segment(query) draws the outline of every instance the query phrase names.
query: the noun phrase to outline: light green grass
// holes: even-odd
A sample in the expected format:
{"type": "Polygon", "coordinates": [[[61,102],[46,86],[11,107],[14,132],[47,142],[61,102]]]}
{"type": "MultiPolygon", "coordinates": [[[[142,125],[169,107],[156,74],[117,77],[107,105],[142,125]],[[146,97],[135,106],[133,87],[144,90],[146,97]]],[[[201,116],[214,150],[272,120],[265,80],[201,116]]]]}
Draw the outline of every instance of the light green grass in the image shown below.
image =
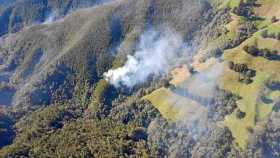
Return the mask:
{"type": "Polygon", "coordinates": [[[206,112],[206,108],[202,106],[197,102],[188,98],[179,95],[173,92],[169,89],[163,88],[159,88],[150,94],[142,98],[148,100],[154,105],[154,107],[158,109],[164,118],[171,122],[175,121],[179,121],[184,119],[184,121],[188,121],[198,119],[196,118],[201,117],[200,114],[206,112]]]}
{"type": "Polygon", "coordinates": [[[265,18],[269,19],[274,16],[279,17],[280,15],[280,1],[278,0],[257,0],[257,3],[260,4],[260,7],[256,7],[254,11],[257,15],[265,18]]]}
{"type": "MultiPolygon", "coordinates": [[[[238,108],[242,111],[246,113],[245,118],[241,119],[236,118],[236,112],[226,116],[224,123],[231,131],[234,137],[240,148],[244,149],[248,142],[250,135],[249,128],[254,128],[256,124],[256,121],[263,121],[270,113],[273,107],[273,103],[267,104],[260,102],[260,95],[261,95],[266,82],[272,79],[280,82],[280,76],[279,72],[280,66],[280,61],[270,61],[262,57],[254,57],[244,52],[242,48],[246,45],[256,43],[259,48],[268,48],[272,49],[275,48],[275,45],[280,45],[280,42],[276,40],[265,42],[267,39],[260,38],[260,31],[259,31],[240,45],[240,46],[230,50],[225,51],[223,58],[227,61],[232,61],[236,63],[244,63],[248,65],[248,67],[257,71],[256,76],[254,79],[254,82],[248,85],[238,82],[238,73],[232,71],[227,69],[224,74],[221,84],[222,87],[227,90],[242,97],[242,99],[237,102],[238,108]]],[[[275,32],[280,31],[276,25],[268,27],[269,32],[271,31],[275,32]]],[[[272,99],[275,99],[279,93],[270,93],[272,99]]],[[[280,51],[280,49],[277,50],[280,51]]]]}
{"type": "MultiPolygon", "coordinates": [[[[270,19],[264,19],[262,20],[256,20],[257,27],[260,31],[257,32],[251,37],[234,49],[226,50],[223,57],[224,61],[232,61],[236,63],[243,63],[249,66],[248,67],[257,71],[256,75],[254,78],[254,82],[248,85],[238,82],[239,74],[230,70],[225,68],[225,72],[223,77],[221,77],[220,87],[242,97],[237,103],[239,109],[247,114],[243,119],[238,119],[236,116],[236,111],[226,117],[223,124],[228,127],[231,131],[240,149],[245,149],[248,143],[250,136],[250,130],[255,128],[257,123],[260,122],[266,121],[268,116],[271,112],[273,107],[273,103],[268,104],[264,103],[260,100],[260,96],[264,96],[270,99],[274,100],[280,96],[280,92],[269,92],[263,95],[263,91],[266,82],[271,80],[280,81],[280,61],[270,61],[262,57],[254,57],[243,51],[243,46],[248,45],[257,44],[259,48],[277,49],[280,53],[280,42],[274,39],[267,38],[265,39],[261,37],[261,32],[266,29],[267,29],[269,33],[275,33],[280,32],[280,24],[271,24],[270,19]]],[[[174,120],[178,119],[178,109],[174,108],[175,102],[170,102],[167,98],[174,95],[168,89],[161,88],[144,97],[144,99],[148,100],[160,111],[163,116],[169,120],[174,120]]],[[[227,34],[223,35],[216,39],[214,39],[208,43],[207,48],[216,46],[233,39],[236,37],[236,29],[245,21],[243,17],[232,15],[233,21],[226,25],[229,31],[227,34]]],[[[216,0],[212,3],[219,8],[224,8],[226,7],[233,8],[239,5],[240,1],[238,0],[216,0]]],[[[180,101],[180,104],[184,104],[184,101],[180,101]]],[[[267,4],[269,0],[265,2],[267,4]]]]}
{"type": "Polygon", "coordinates": [[[232,20],[232,21],[224,26],[227,28],[228,32],[225,34],[223,34],[219,37],[215,39],[210,40],[207,44],[206,48],[215,48],[220,46],[231,41],[236,38],[237,34],[238,27],[244,23],[245,22],[243,17],[235,15],[236,14],[231,14],[232,20]]]}
{"type": "Polygon", "coordinates": [[[150,101],[160,112],[163,116],[165,118],[170,121],[175,121],[178,117],[177,115],[179,111],[174,106],[175,102],[173,102],[167,98],[175,97],[173,98],[179,98],[179,96],[173,95],[171,91],[165,88],[161,88],[157,90],[156,90],[150,94],[144,97],[143,99],[146,99],[150,101]]]}
{"type": "Polygon", "coordinates": [[[280,1],[278,0],[258,0],[257,3],[260,4],[260,7],[255,7],[254,9],[254,13],[258,16],[262,18],[263,19],[257,20],[255,21],[256,27],[260,29],[269,26],[271,23],[271,18],[274,16],[279,17],[280,15],[280,1]]]}
{"type": "Polygon", "coordinates": [[[273,24],[268,27],[268,32],[271,33],[279,33],[280,31],[280,25],[278,24],[273,24]]]}
{"type": "Polygon", "coordinates": [[[255,20],[254,23],[255,23],[257,28],[260,29],[262,29],[266,27],[271,24],[271,20],[267,19],[261,19],[259,20],[255,20]]]}
{"type": "Polygon", "coordinates": [[[222,5],[221,3],[220,8],[226,8],[226,7],[230,8],[234,8],[239,6],[241,0],[223,0],[222,5]]]}

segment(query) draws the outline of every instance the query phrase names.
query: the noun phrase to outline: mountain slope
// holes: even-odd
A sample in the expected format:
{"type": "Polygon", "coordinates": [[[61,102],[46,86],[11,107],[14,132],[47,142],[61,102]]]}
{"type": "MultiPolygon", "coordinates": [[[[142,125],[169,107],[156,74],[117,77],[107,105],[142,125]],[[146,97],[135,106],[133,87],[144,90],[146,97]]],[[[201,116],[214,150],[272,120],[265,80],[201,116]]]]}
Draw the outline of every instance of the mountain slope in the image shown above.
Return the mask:
{"type": "Polygon", "coordinates": [[[279,120],[279,67],[280,45],[279,41],[280,29],[279,4],[277,0],[224,1],[216,0],[114,0],[110,1],[90,0],[67,1],[49,0],[26,0],[0,1],[0,21],[2,25],[0,31],[0,157],[191,157],[279,157],[279,128],[277,124],[279,120]],[[134,85],[128,85],[129,81],[133,81],[134,85]]]}

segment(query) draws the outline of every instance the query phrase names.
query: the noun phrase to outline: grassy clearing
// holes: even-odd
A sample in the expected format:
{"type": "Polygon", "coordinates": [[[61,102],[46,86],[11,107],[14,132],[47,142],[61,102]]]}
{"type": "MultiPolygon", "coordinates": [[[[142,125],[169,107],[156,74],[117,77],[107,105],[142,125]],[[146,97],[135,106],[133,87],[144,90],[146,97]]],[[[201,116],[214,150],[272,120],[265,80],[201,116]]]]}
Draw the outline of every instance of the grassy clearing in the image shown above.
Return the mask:
{"type": "Polygon", "coordinates": [[[215,8],[219,9],[228,8],[226,7],[237,5],[236,3],[238,3],[231,0],[212,0],[214,1],[210,1],[215,8]]]}
{"type": "Polygon", "coordinates": [[[215,5],[218,9],[227,8],[233,8],[239,6],[239,5],[241,1],[242,0],[215,0],[213,1],[214,7],[215,5]]]}
{"type": "MultiPolygon", "coordinates": [[[[280,22],[272,24],[270,18],[273,16],[280,17],[279,10],[280,12],[280,1],[276,0],[259,0],[258,2],[262,6],[255,9],[256,14],[264,19],[254,21],[260,31],[257,32],[251,37],[234,49],[226,50],[223,57],[224,61],[233,61],[234,63],[245,64],[251,69],[256,70],[256,75],[253,83],[247,85],[239,82],[239,74],[230,70],[227,68],[224,69],[224,74],[220,79],[220,87],[242,97],[237,103],[239,109],[247,114],[243,119],[236,118],[237,111],[234,112],[226,117],[223,124],[228,127],[231,131],[239,148],[242,149],[246,148],[252,131],[261,124],[265,125],[267,118],[271,112],[276,99],[280,96],[280,91],[268,91],[264,92],[266,82],[271,80],[280,81],[280,76],[279,72],[280,66],[280,61],[270,61],[262,57],[254,57],[243,51],[243,46],[248,45],[257,44],[258,48],[268,48],[272,50],[278,50],[280,53],[280,43],[277,39],[263,38],[262,39],[261,34],[263,30],[267,29],[269,33],[276,33],[280,32],[280,22]],[[273,103],[264,103],[261,99],[262,96],[270,99],[274,101],[273,103]]],[[[176,107],[185,107],[190,103],[189,99],[174,95],[169,89],[161,88],[148,95],[143,98],[148,100],[160,111],[163,116],[169,120],[175,120],[183,116],[182,112],[183,110],[176,107]],[[170,100],[169,98],[175,98],[174,100],[170,100]]],[[[246,20],[242,17],[232,14],[232,21],[225,26],[229,31],[229,32],[209,42],[206,48],[211,48],[231,40],[235,38],[238,27],[246,20]]],[[[233,8],[239,5],[240,1],[238,0],[214,0],[213,4],[217,9],[228,8],[233,8]]],[[[192,108],[196,109],[200,106],[191,106],[192,108]]]]}
{"type": "Polygon", "coordinates": [[[169,121],[175,121],[184,119],[184,121],[197,120],[199,120],[198,119],[202,113],[207,113],[206,108],[202,106],[198,103],[197,102],[185,97],[179,95],[174,93],[168,89],[164,88],[160,88],[148,95],[143,98],[149,100],[160,112],[163,116],[165,118],[169,121]]]}
{"type": "MultiPolygon", "coordinates": [[[[276,99],[277,96],[280,96],[279,93],[262,94],[265,83],[271,79],[275,80],[280,81],[280,74],[278,73],[280,68],[280,61],[270,61],[262,57],[254,57],[244,52],[242,48],[246,45],[256,43],[259,48],[265,48],[274,49],[280,45],[279,41],[271,39],[264,39],[260,36],[261,32],[260,30],[250,38],[244,42],[239,46],[233,49],[225,51],[223,58],[227,61],[232,61],[236,63],[244,63],[248,65],[248,67],[257,71],[256,76],[253,83],[248,85],[243,84],[238,81],[239,74],[230,70],[226,69],[223,77],[222,78],[221,86],[225,89],[239,95],[243,98],[237,102],[238,106],[240,110],[246,113],[246,117],[242,119],[238,119],[235,112],[225,118],[224,124],[231,130],[234,137],[239,146],[244,149],[246,147],[250,134],[250,129],[254,129],[257,121],[261,121],[265,120],[268,115],[271,112],[273,103],[267,104],[260,101],[260,96],[263,95],[272,99],[276,99]]],[[[279,26],[272,25],[268,27],[268,32],[280,32],[279,26]]],[[[276,48],[280,51],[279,47],[276,48]]]]}
{"type": "Polygon", "coordinates": [[[278,33],[280,29],[280,23],[276,24],[278,23],[276,23],[271,25],[268,27],[268,32],[271,33],[278,33]]]}
{"type": "Polygon", "coordinates": [[[175,102],[170,101],[172,100],[167,99],[171,97],[178,98],[179,100],[179,96],[173,95],[173,93],[172,92],[165,88],[161,88],[157,90],[156,90],[150,94],[144,97],[143,99],[146,99],[150,101],[160,112],[163,116],[165,118],[170,121],[174,121],[178,118],[177,113],[178,115],[179,110],[174,107],[175,102]]]}
{"type": "Polygon", "coordinates": [[[280,17],[280,1],[278,0],[258,0],[257,3],[257,4],[261,5],[259,7],[255,7],[253,11],[257,16],[263,18],[255,21],[256,24],[259,29],[269,26],[271,23],[271,19],[273,16],[278,17],[280,17]]]}
{"type": "Polygon", "coordinates": [[[260,4],[260,7],[256,7],[254,11],[257,15],[262,17],[267,18],[269,19],[273,17],[273,16],[280,17],[280,1],[278,0],[258,0],[257,3],[260,4]]]}
{"type": "MultiPolygon", "coordinates": [[[[207,114],[207,108],[202,105],[199,102],[192,98],[181,95],[175,92],[170,89],[164,88],[160,88],[148,95],[143,98],[149,100],[160,112],[163,116],[170,121],[176,121],[180,120],[189,121],[202,121],[207,119],[207,115],[200,116],[203,114],[207,114]]],[[[196,75],[191,76],[191,75],[186,64],[182,66],[175,69],[171,72],[172,76],[170,83],[175,85],[181,88],[186,89],[193,95],[208,98],[212,96],[212,87],[207,85],[210,84],[202,79],[209,78],[212,77],[207,75],[203,77],[199,77],[196,75]]],[[[200,70],[200,72],[207,71],[211,65],[216,65],[216,60],[212,61],[204,63],[196,66],[196,70],[200,70]]]]}
{"type": "Polygon", "coordinates": [[[217,38],[212,40],[208,42],[207,47],[208,48],[215,48],[221,45],[223,45],[223,43],[226,43],[234,39],[237,35],[238,27],[244,23],[244,21],[243,17],[235,15],[236,14],[231,14],[231,17],[232,21],[225,25],[225,26],[228,31],[226,34],[223,34],[217,38]]]}
{"type": "Polygon", "coordinates": [[[191,75],[187,67],[187,65],[183,65],[182,67],[175,68],[171,73],[173,77],[173,79],[169,82],[172,84],[177,86],[178,85],[179,85],[184,82],[187,78],[191,76],[191,75]]]}

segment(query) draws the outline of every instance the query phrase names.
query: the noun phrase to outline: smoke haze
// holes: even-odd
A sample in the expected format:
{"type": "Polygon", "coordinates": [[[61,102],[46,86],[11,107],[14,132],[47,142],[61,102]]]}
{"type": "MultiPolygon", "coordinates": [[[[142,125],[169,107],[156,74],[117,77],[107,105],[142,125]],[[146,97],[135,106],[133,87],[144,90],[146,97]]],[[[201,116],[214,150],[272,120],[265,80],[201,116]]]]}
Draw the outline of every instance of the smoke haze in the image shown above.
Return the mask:
{"type": "Polygon", "coordinates": [[[105,79],[115,86],[117,87],[124,86],[130,88],[136,85],[144,82],[151,76],[159,76],[168,73],[170,69],[180,61],[181,54],[188,53],[189,49],[183,41],[182,37],[170,30],[167,30],[162,33],[157,31],[151,30],[146,32],[140,37],[140,41],[136,51],[134,55],[127,55],[127,62],[121,67],[116,69],[112,69],[105,73],[104,74],[105,79]]]}

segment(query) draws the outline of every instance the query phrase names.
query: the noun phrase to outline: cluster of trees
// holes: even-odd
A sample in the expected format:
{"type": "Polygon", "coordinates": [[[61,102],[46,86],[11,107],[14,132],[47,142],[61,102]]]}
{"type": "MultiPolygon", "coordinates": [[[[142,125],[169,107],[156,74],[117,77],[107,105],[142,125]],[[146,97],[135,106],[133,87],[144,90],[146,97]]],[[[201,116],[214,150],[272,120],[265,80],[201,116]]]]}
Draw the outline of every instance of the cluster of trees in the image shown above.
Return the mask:
{"type": "MultiPolygon", "coordinates": [[[[4,157],[59,157],[61,156],[70,157],[127,157],[132,156],[137,157],[141,157],[145,154],[151,155],[152,153],[148,149],[147,142],[148,136],[146,130],[151,121],[158,113],[151,105],[146,102],[141,102],[139,98],[128,99],[122,104],[123,100],[114,104],[110,113],[107,112],[100,117],[96,117],[96,112],[90,109],[91,102],[94,101],[87,97],[87,93],[82,92],[89,90],[86,86],[81,86],[75,90],[80,91],[80,92],[75,92],[76,96],[72,99],[66,102],[59,102],[44,108],[41,108],[35,111],[31,114],[17,122],[16,128],[20,131],[16,136],[12,145],[7,147],[1,151],[4,157]],[[88,100],[85,103],[84,99],[88,100]]],[[[102,113],[102,105],[106,103],[102,101],[98,107],[97,111],[102,113]]]]}
{"type": "Polygon", "coordinates": [[[12,97],[14,96],[15,90],[15,89],[8,84],[3,82],[0,82],[0,106],[2,105],[3,106],[8,106],[10,105],[12,101],[12,97]]]}
{"type": "MultiPolygon", "coordinates": [[[[206,45],[211,41],[218,38],[218,37],[226,35],[229,31],[225,26],[225,24],[229,23],[231,21],[231,17],[230,13],[228,9],[222,9],[215,13],[213,13],[213,18],[210,24],[204,26],[201,31],[198,32],[198,36],[194,37],[197,38],[194,40],[200,41],[202,45],[206,45]]],[[[227,43],[226,41],[223,41],[223,43],[218,43],[220,44],[220,48],[223,49],[227,43]]],[[[206,56],[206,58],[205,61],[207,58],[206,56]]]]}
{"type": "Polygon", "coordinates": [[[280,82],[272,81],[268,82],[267,81],[266,85],[270,90],[275,91],[279,90],[280,92],[280,82]]]}
{"type": "Polygon", "coordinates": [[[212,158],[232,157],[238,157],[239,155],[235,153],[233,145],[233,141],[234,139],[229,129],[227,128],[220,128],[213,124],[210,125],[213,127],[210,127],[209,134],[205,135],[201,138],[200,143],[195,146],[192,157],[203,158],[214,157],[212,158]],[[212,129],[215,128],[215,130],[212,129]]]}
{"type": "Polygon", "coordinates": [[[239,108],[236,113],[236,117],[240,119],[243,119],[246,115],[246,113],[241,111],[239,108]]]}
{"type": "Polygon", "coordinates": [[[278,112],[280,112],[280,98],[275,104],[273,108],[273,111],[278,112]]]}
{"type": "Polygon", "coordinates": [[[13,122],[12,118],[8,115],[0,108],[0,141],[1,139],[0,144],[0,148],[2,148],[2,147],[11,143],[12,143],[13,138],[15,133],[14,132],[13,126],[13,122]]]}
{"type": "Polygon", "coordinates": [[[251,78],[255,77],[256,73],[256,71],[248,68],[249,67],[245,64],[235,64],[234,62],[230,61],[229,64],[229,68],[232,70],[241,74],[239,77],[239,81],[246,84],[249,84],[253,82],[253,79],[251,78]]]}
{"type": "Polygon", "coordinates": [[[202,56],[204,57],[200,59],[201,62],[205,62],[207,60],[212,57],[218,58],[222,56],[223,52],[224,51],[220,48],[215,48],[210,50],[209,50],[205,56],[202,56]]]}
{"type": "Polygon", "coordinates": [[[141,99],[141,95],[135,95],[144,90],[140,88],[135,94],[127,96],[118,94],[119,98],[107,102],[106,99],[110,87],[103,79],[92,89],[85,85],[76,85],[75,92],[75,96],[69,101],[58,102],[47,107],[41,108],[17,122],[16,127],[19,132],[16,136],[12,145],[5,147],[2,151],[4,157],[57,157],[61,156],[72,157],[159,157],[171,156],[178,157],[191,157],[196,155],[209,157],[227,155],[231,152],[233,139],[229,131],[223,128],[213,127],[212,121],[222,120],[224,116],[232,112],[236,107],[235,102],[237,98],[232,94],[219,90],[214,100],[215,106],[209,106],[212,110],[212,116],[209,115],[209,127],[203,127],[202,132],[193,132],[190,127],[183,123],[175,123],[167,122],[153,106],[148,102],[141,99]],[[91,98],[87,97],[87,91],[93,91],[91,98]],[[102,110],[109,105],[106,104],[110,104],[110,110],[102,110]],[[97,105],[93,111],[91,107],[94,104],[97,105]],[[205,134],[205,130],[212,134],[205,134]]]}
{"type": "MultiPolygon", "coordinates": [[[[15,127],[18,132],[13,140],[13,120],[6,115],[0,115],[0,142],[5,142],[4,146],[13,141],[11,145],[3,148],[0,153],[0,157],[122,157],[225,157],[240,157],[238,152],[233,147],[234,140],[229,129],[215,126],[217,122],[224,120],[225,116],[234,112],[237,108],[236,102],[240,97],[220,89],[216,90],[214,98],[202,98],[176,88],[169,83],[169,79],[164,78],[151,80],[127,92],[121,90],[117,90],[102,79],[103,73],[109,69],[122,64],[123,60],[119,57],[118,61],[113,55],[103,53],[100,47],[100,54],[94,55],[84,54],[84,58],[80,53],[88,51],[80,49],[74,50],[70,59],[64,62],[68,65],[61,64],[54,72],[50,73],[47,78],[30,97],[33,105],[47,105],[40,108],[35,108],[22,118],[16,121],[15,127]],[[183,122],[169,122],[161,116],[160,112],[147,101],[143,101],[142,97],[161,86],[165,87],[199,102],[206,104],[209,111],[206,126],[199,126],[196,121],[191,128],[183,122]],[[4,138],[9,138],[8,142],[4,138]]],[[[234,47],[242,42],[256,31],[254,24],[246,22],[238,28],[237,38],[232,42],[227,43],[228,47],[234,47]]],[[[217,35],[226,34],[227,30],[218,30],[219,26],[228,22],[230,16],[225,9],[223,17],[217,16],[217,21],[205,28],[209,37],[213,33],[217,35]],[[214,32],[212,27],[217,27],[218,32],[214,32]]],[[[250,83],[256,72],[250,69],[244,64],[235,64],[231,61],[230,68],[242,75],[241,82],[250,83]]],[[[250,8],[255,2],[248,0],[246,2],[242,1],[239,8],[233,9],[236,13],[246,16],[253,16],[250,8]]],[[[223,52],[224,46],[213,50],[209,53],[211,57],[220,57],[223,52]]],[[[274,148],[275,142],[270,142],[267,150],[276,153],[278,148],[274,148]]],[[[237,118],[243,118],[247,114],[237,109],[237,118]]],[[[156,4],[165,3],[168,7],[174,0],[167,1],[155,1],[156,4]]],[[[101,45],[94,43],[78,44],[81,47],[101,45]]],[[[103,38],[89,34],[90,39],[103,38]]],[[[182,24],[173,22],[177,27],[182,24]]],[[[182,30],[187,30],[188,25],[186,25],[182,30]]],[[[100,25],[101,30],[105,28],[100,25]]]]}
{"type": "Polygon", "coordinates": [[[22,29],[25,25],[29,25],[33,23],[43,22],[48,19],[48,17],[52,16],[54,9],[56,12],[54,13],[58,15],[55,16],[61,17],[64,16],[70,12],[79,8],[92,6],[101,2],[95,0],[91,0],[87,1],[83,0],[76,1],[74,2],[70,0],[61,1],[41,0],[36,0],[28,1],[30,0],[18,1],[14,1],[4,2],[7,0],[1,0],[0,9],[1,9],[0,16],[0,20],[1,24],[3,24],[0,28],[0,35],[7,34],[5,33],[12,32],[16,32],[22,29]]]}
{"type": "Polygon", "coordinates": [[[43,80],[41,84],[37,84],[35,90],[30,93],[29,99],[32,105],[49,105],[55,102],[69,99],[74,95],[72,94],[74,87],[75,81],[73,76],[72,76],[74,73],[70,68],[63,64],[59,64],[61,65],[56,65],[57,69],[53,72],[47,75],[47,77],[43,80]]]}
{"type": "Polygon", "coordinates": [[[231,114],[237,107],[236,101],[240,99],[240,97],[234,94],[221,89],[217,89],[214,96],[213,101],[213,103],[208,106],[209,113],[208,116],[210,120],[217,121],[222,121],[226,115],[231,114]]]}
{"type": "MultiPolygon", "coordinates": [[[[233,148],[233,137],[228,129],[215,126],[215,122],[223,120],[225,116],[233,112],[237,108],[236,101],[241,98],[218,88],[212,103],[208,106],[209,110],[209,121],[206,126],[199,126],[194,123],[194,127],[190,127],[182,122],[167,122],[153,106],[148,102],[141,99],[141,95],[136,95],[124,96],[119,93],[119,98],[109,102],[112,104],[109,111],[103,111],[105,105],[107,107],[106,96],[108,86],[105,81],[100,81],[100,85],[96,85],[93,91],[92,98],[86,98],[85,106],[83,100],[88,93],[81,93],[68,102],[58,103],[35,111],[29,116],[17,123],[16,128],[21,132],[17,134],[12,145],[4,148],[3,152],[5,157],[57,157],[61,156],[74,157],[163,157],[169,156],[172,157],[208,157],[239,156],[237,151],[233,148]],[[95,111],[90,108],[94,101],[97,105],[95,111]],[[104,113],[98,116],[96,113],[104,113]],[[95,102],[96,98],[99,102],[95,102]]],[[[75,90],[87,91],[91,89],[80,87],[75,90]]],[[[244,113],[240,112],[240,118],[244,117],[244,113]]],[[[143,90],[139,89],[137,93],[143,90]]]]}
{"type": "Polygon", "coordinates": [[[269,49],[268,48],[260,49],[255,45],[250,45],[252,46],[245,45],[243,49],[248,53],[253,56],[261,56],[269,60],[280,60],[280,55],[278,55],[278,51],[276,50],[272,50],[272,51],[269,49]]]}
{"type": "Polygon", "coordinates": [[[274,23],[279,21],[280,20],[276,18],[278,17],[274,16],[271,18],[271,22],[274,23]]]}
{"type": "Polygon", "coordinates": [[[254,13],[252,9],[252,7],[256,5],[256,0],[241,0],[239,6],[234,8],[233,9],[233,13],[238,14],[236,15],[243,16],[249,18],[254,17],[254,13]]]}
{"type": "MultiPolygon", "coordinates": [[[[280,130],[278,122],[279,121],[279,117],[276,116],[279,115],[279,112],[275,112],[274,115],[271,116],[267,124],[267,127],[260,140],[259,139],[258,147],[262,149],[263,157],[276,158],[280,157],[280,142],[280,130]]],[[[278,106],[279,108],[279,105],[278,106]]]]}
{"type": "Polygon", "coordinates": [[[232,40],[234,41],[229,42],[225,48],[226,49],[234,48],[235,47],[239,45],[249,37],[253,35],[257,30],[257,28],[255,24],[250,22],[245,22],[245,23],[240,25],[237,30],[236,33],[236,37],[232,40]]]}
{"type": "Polygon", "coordinates": [[[271,38],[275,39],[280,40],[280,32],[278,33],[268,33],[268,30],[264,30],[261,34],[262,37],[265,38],[271,38]]]}

